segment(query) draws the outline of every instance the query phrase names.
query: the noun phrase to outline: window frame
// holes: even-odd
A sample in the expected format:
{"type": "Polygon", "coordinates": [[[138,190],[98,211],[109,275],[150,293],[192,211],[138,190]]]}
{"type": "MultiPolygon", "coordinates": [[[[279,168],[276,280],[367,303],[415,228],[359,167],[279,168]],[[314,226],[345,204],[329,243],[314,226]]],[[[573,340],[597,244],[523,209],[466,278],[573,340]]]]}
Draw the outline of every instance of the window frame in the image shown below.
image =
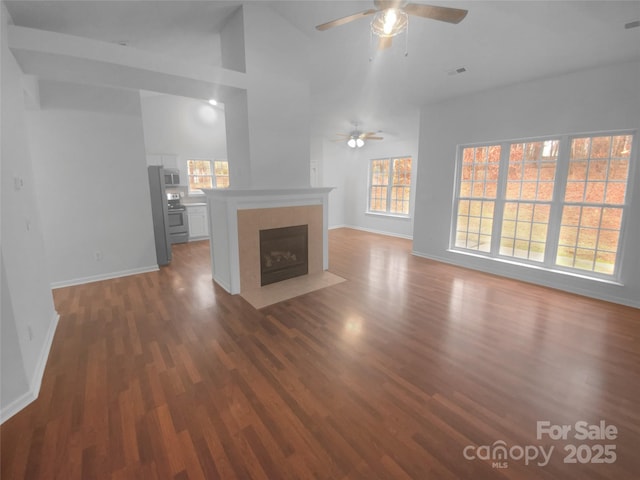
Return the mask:
{"type": "Polygon", "coordinates": [[[412,155],[398,155],[396,156],[389,156],[369,159],[368,164],[367,189],[366,192],[366,209],[365,213],[369,215],[391,217],[407,219],[411,219],[412,199],[414,180],[414,159],[412,155]],[[377,161],[389,161],[388,176],[386,185],[377,184],[374,186],[382,186],[386,188],[386,197],[385,202],[386,210],[371,210],[371,193],[373,185],[373,164],[377,161]],[[408,186],[402,185],[397,185],[393,183],[393,172],[394,160],[410,159],[411,163],[410,171],[410,181],[408,186]],[[392,194],[394,187],[409,188],[409,194],[406,200],[408,213],[399,213],[391,211],[392,203],[392,194]]]}
{"type": "MultiPolygon", "coordinates": [[[[481,257],[527,267],[532,267],[547,271],[558,272],[600,281],[620,283],[621,268],[628,254],[625,248],[625,243],[629,212],[630,200],[633,196],[633,179],[636,173],[639,141],[637,129],[577,133],[524,138],[489,142],[480,142],[458,145],[456,149],[456,159],[449,246],[448,251],[481,257]],[[560,243],[560,231],[564,205],[577,205],[565,201],[565,195],[569,173],[571,145],[574,139],[632,135],[624,202],[613,206],[622,210],[617,249],[613,271],[609,274],[580,268],[561,265],[557,263],[557,254],[560,243]],[[550,141],[559,140],[553,191],[551,200],[545,247],[544,260],[540,261],[500,254],[500,240],[504,218],[504,205],[511,200],[506,198],[507,179],[511,146],[515,144],[550,141]],[[494,211],[490,251],[486,252],[456,246],[458,214],[460,205],[463,158],[463,153],[466,148],[488,147],[498,145],[501,149],[498,189],[494,211]]],[[[584,200],[578,205],[582,207],[592,205],[584,200]]],[[[602,203],[600,208],[608,208],[609,204],[602,203]]],[[[603,228],[601,223],[598,230],[603,228]]]]}
{"type": "Polygon", "coordinates": [[[227,176],[217,176],[215,173],[215,162],[226,162],[228,170],[228,160],[217,159],[195,158],[190,158],[186,160],[187,192],[188,196],[202,196],[206,194],[200,189],[191,189],[191,177],[196,175],[191,175],[190,173],[189,162],[193,161],[196,162],[208,162],[210,166],[211,171],[211,175],[198,175],[196,176],[203,177],[210,177],[211,179],[212,189],[221,188],[225,187],[217,187],[217,177],[229,177],[227,176]]]}

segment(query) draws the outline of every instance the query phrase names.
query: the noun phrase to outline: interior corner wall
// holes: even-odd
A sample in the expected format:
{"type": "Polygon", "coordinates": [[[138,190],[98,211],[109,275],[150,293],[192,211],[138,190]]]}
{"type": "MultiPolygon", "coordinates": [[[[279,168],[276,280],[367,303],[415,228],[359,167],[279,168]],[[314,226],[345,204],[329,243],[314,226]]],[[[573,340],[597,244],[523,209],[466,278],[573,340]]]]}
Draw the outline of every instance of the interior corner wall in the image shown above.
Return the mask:
{"type": "Polygon", "coordinates": [[[348,170],[345,166],[345,161],[349,161],[345,157],[344,147],[334,142],[326,140],[322,141],[321,169],[322,175],[321,185],[335,188],[329,193],[328,212],[328,224],[329,228],[334,228],[346,226],[346,219],[345,214],[347,191],[346,187],[349,183],[347,178],[348,170]]]}
{"type": "MultiPolygon", "coordinates": [[[[310,58],[308,38],[267,6],[257,3],[243,4],[246,64],[248,83],[247,94],[249,147],[251,158],[251,186],[272,188],[289,187],[308,187],[310,182],[310,88],[308,63],[310,58]]],[[[230,155],[232,146],[228,144],[230,155]]]]}
{"type": "Polygon", "coordinates": [[[2,383],[0,389],[0,422],[11,416],[12,405],[18,402],[20,398],[26,396],[30,390],[20,348],[20,340],[17,329],[15,313],[12,302],[4,262],[3,255],[0,255],[1,278],[0,283],[1,290],[0,335],[0,376],[2,383]]]}
{"type": "Polygon", "coordinates": [[[228,18],[222,29],[220,37],[221,45],[221,59],[223,68],[241,72],[246,72],[245,52],[243,7],[241,6],[228,18]]]}
{"type": "Polygon", "coordinates": [[[419,168],[418,147],[418,123],[419,111],[406,112],[399,123],[406,125],[414,125],[414,129],[406,128],[401,134],[393,135],[381,133],[385,140],[367,142],[363,148],[350,149],[342,142],[325,142],[323,156],[323,173],[324,185],[337,187],[330,195],[329,210],[329,223],[330,227],[343,226],[404,238],[411,238],[413,234],[413,223],[415,207],[416,174],[419,168]],[[409,218],[367,213],[368,201],[369,164],[371,159],[388,158],[396,158],[402,156],[412,156],[412,182],[410,208],[409,218]]]}
{"type": "Polygon", "coordinates": [[[457,98],[422,108],[420,130],[420,166],[418,177],[414,234],[414,253],[438,260],[610,301],[640,307],[640,258],[636,251],[640,241],[640,170],[637,143],[632,165],[625,224],[621,278],[623,286],[613,285],[559,273],[536,270],[474,256],[457,254],[448,250],[451,225],[456,148],[461,144],[498,141],[551,135],[608,131],[640,128],[640,62],[632,61],[585,70],[551,78],[537,80],[457,98]]]}
{"type": "Polygon", "coordinates": [[[37,396],[57,320],[50,287],[41,217],[37,204],[32,162],[25,124],[22,82],[22,73],[13,55],[7,46],[6,28],[9,17],[2,3],[0,53],[1,63],[1,159],[1,200],[2,314],[0,318],[1,341],[0,360],[2,367],[0,406],[0,420],[4,420],[25,406],[37,396]]]}
{"type": "Polygon", "coordinates": [[[146,154],[173,154],[178,156],[180,169],[186,179],[186,161],[190,159],[198,159],[221,160],[227,159],[225,124],[225,112],[223,108],[211,106],[204,100],[168,95],[141,96],[142,116],[146,154]]]}
{"type": "Polygon", "coordinates": [[[27,124],[34,166],[39,208],[42,213],[44,235],[47,252],[47,263],[53,286],[71,285],[149,271],[157,269],[140,102],[138,92],[51,81],[40,81],[41,109],[28,112],[27,124]]]}

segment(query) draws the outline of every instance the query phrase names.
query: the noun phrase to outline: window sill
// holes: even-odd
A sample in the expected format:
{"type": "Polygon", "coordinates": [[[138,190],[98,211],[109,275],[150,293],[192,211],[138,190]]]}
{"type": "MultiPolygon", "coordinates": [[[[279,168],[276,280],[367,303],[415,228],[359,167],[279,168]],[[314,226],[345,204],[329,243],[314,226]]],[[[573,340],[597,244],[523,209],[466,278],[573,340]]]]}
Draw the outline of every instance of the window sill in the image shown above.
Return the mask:
{"type": "Polygon", "coordinates": [[[378,217],[392,218],[396,219],[405,220],[411,220],[411,216],[409,215],[403,215],[390,213],[378,212],[365,211],[365,215],[368,215],[378,217]]]}
{"type": "Polygon", "coordinates": [[[548,268],[532,264],[504,258],[500,257],[491,257],[467,251],[450,248],[446,251],[456,254],[469,256],[499,263],[521,267],[543,272],[562,275],[600,283],[617,286],[624,286],[624,284],[615,278],[610,278],[610,279],[583,274],[555,268],[548,268]]]}

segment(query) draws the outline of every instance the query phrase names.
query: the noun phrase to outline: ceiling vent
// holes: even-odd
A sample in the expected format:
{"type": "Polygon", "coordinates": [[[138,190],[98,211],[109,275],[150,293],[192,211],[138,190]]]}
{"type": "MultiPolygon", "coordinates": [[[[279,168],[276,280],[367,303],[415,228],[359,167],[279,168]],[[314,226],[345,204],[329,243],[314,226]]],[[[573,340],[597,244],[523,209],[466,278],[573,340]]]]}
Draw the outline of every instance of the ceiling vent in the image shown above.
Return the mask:
{"type": "Polygon", "coordinates": [[[447,72],[448,76],[452,76],[460,74],[464,73],[468,70],[464,67],[458,67],[447,72]]]}

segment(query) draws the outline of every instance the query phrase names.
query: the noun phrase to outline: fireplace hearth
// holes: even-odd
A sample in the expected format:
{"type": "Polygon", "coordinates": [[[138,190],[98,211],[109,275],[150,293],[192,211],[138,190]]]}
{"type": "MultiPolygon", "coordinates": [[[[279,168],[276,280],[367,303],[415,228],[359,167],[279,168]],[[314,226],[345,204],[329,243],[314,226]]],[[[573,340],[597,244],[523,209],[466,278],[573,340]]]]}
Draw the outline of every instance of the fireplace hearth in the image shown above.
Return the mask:
{"type": "Polygon", "coordinates": [[[298,225],[285,227],[259,230],[260,244],[261,286],[308,274],[308,225],[298,225]]]}

